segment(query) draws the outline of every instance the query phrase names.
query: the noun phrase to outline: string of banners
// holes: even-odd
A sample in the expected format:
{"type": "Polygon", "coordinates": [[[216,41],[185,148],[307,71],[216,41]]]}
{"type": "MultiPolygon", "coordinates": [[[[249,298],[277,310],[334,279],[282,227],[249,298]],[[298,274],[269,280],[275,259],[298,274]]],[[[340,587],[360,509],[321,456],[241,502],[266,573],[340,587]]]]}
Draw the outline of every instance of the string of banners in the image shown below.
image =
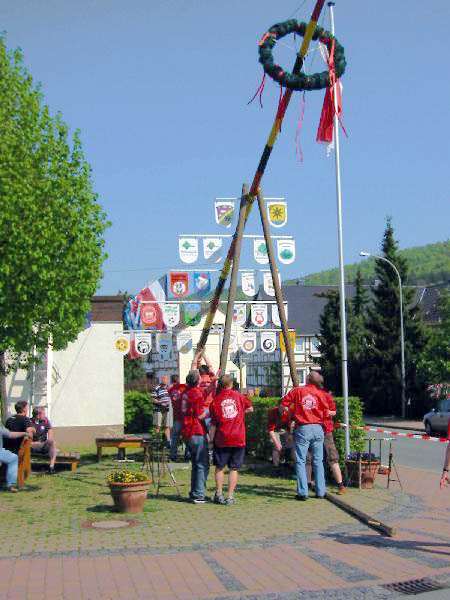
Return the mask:
{"type": "MultiPolygon", "coordinates": [[[[153,333],[149,331],[142,331],[138,332],[125,332],[117,333],[114,340],[114,349],[124,355],[134,351],[138,356],[147,356],[153,351],[161,361],[175,360],[175,351],[188,354],[193,348],[192,336],[190,332],[184,331],[174,335],[170,332],[163,332],[153,333]]],[[[234,353],[240,350],[245,353],[250,354],[258,349],[258,338],[259,340],[259,349],[266,353],[273,353],[277,348],[277,332],[269,330],[260,332],[249,330],[245,330],[238,332],[232,330],[230,336],[230,352],[234,353]]]]}
{"type": "MultiPolygon", "coordinates": [[[[236,198],[217,198],[214,203],[215,220],[217,224],[226,228],[230,228],[238,205],[238,202],[236,198]]],[[[273,227],[280,228],[287,224],[287,202],[282,198],[272,198],[267,200],[267,208],[268,220],[273,227]]]]}
{"type": "MultiPolygon", "coordinates": [[[[128,329],[171,329],[180,325],[191,327],[199,324],[202,316],[202,302],[187,302],[183,304],[167,302],[164,301],[157,304],[152,301],[143,301],[139,307],[139,319],[128,329]]],[[[244,326],[248,321],[257,327],[263,327],[271,321],[274,326],[279,327],[281,326],[280,318],[277,304],[268,304],[259,302],[249,303],[250,304],[237,302],[234,306],[233,313],[233,324],[240,326],[244,326]],[[250,307],[249,315],[247,315],[247,308],[248,304],[250,307]],[[270,315],[268,309],[271,308],[270,315]]],[[[287,304],[285,304],[286,317],[287,315],[287,304]]]]}
{"type": "MultiPolygon", "coordinates": [[[[201,253],[206,262],[214,264],[220,263],[224,259],[225,251],[223,240],[225,238],[218,236],[202,237],[190,236],[180,236],[178,242],[180,260],[186,264],[194,264],[199,260],[201,253]]],[[[276,244],[278,261],[283,264],[291,264],[295,261],[296,253],[296,246],[294,238],[275,238],[276,244]]],[[[266,244],[263,237],[258,237],[253,239],[253,256],[255,261],[259,264],[268,264],[269,260],[266,244]]]]}
{"type": "MultiPolygon", "coordinates": [[[[211,292],[212,286],[212,279],[215,274],[209,271],[170,271],[168,278],[168,299],[181,299],[194,294],[201,297],[206,296],[211,292]]],[[[253,270],[242,270],[240,274],[242,292],[249,297],[254,297],[259,289],[259,280],[258,273],[253,270]]],[[[267,271],[262,271],[262,283],[264,291],[268,296],[275,297],[275,292],[271,273],[267,271]]],[[[278,274],[280,283],[282,278],[278,274]]]]}

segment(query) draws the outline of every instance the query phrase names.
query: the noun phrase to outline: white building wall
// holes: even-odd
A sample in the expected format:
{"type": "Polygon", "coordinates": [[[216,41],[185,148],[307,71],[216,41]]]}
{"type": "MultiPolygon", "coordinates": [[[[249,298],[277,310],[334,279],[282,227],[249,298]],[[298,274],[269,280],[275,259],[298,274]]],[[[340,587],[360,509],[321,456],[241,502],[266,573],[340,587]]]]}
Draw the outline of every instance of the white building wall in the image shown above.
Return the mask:
{"type": "Polygon", "coordinates": [[[55,427],[66,427],[124,425],[124,387],[123,356],[114,349],[114,334],[122,329],[118,322],[95,322],[91,327],[80,333],[76,341],[72,343],[63,351],[54,352],[53,361],[53,373],[52,400],[50,408],[50,417],[55,427]]]}
{"type": "MultiPolygon", "coordinates": [[[[61,429],[97,428],[98,435],[123,430],[124,418],[124,379],[123,356],[114,349],[115,334],[122,330],[122,324],[117,322],[95,322],[88,328],[81,332],[76,340],[68,345],[65,350],[52,352],[51,369],[51,393],[46,396],[36,394],[35,403],[46,406],[48,415],[54,427],[61,429]]],[[[19,400],[31,400],[31,390],[30,379],[25,371],[19,370],[9,374],[7,378],[7,387],[8,393],[7,410],[9,414],[14,414],[14,404],[19,400]]],[[[82,434],[75,436],[70,436],[70,440],[84,439],[82,434]]],[[[95,429],[91,429],[89,436],[95,435],[95,429]]]]}

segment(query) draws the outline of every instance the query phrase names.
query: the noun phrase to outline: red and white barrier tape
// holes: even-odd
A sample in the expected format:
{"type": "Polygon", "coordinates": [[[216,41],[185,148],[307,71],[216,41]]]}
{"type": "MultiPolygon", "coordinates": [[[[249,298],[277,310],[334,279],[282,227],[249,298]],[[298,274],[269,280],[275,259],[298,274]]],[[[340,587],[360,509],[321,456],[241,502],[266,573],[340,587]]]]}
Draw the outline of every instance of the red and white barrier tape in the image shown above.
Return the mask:
{"type": "MultiPolygon", "coordinates": [[[[412,439],[420,439],[418,440],[437,442],[445,443],[450,441],[450,437],[448,432],[448,437],[435,437],[425,434],[420,434],[408,433],[396,431],[385,430],[381,428],[372,427],[366,426],[351,426],[352,429],[354,429],[372,432],[381,433],[389,435],[393,437],[402,437],[412,439]]],[[[346,423],[335,423],[336,428],[346,428],[346,423]]]]}

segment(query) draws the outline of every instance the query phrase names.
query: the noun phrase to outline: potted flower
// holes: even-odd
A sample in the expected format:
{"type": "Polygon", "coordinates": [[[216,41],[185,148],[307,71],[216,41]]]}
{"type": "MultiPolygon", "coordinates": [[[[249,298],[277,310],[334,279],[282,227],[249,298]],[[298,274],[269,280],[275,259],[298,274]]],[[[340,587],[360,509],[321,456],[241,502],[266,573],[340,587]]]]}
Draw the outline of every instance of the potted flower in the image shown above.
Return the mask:
{"type": "Polygon", "coordinates": [[[111,495],[113,499],[115,508],[120,512],[135,513],[142,512],[143,508],[151,482],[147,474],[140,472],[136,472],[125,470],[111,472],[106,479],[109,486],[111,495]]]}
{"type": "Polygon", "coordinates": [[[352,452],[346,461],[347,472],[349,481],[351,485],[365,489],[369,489],[373,488],[375,477],[380,465],[380,459],[373,454],[366,453],[352,452]]]}

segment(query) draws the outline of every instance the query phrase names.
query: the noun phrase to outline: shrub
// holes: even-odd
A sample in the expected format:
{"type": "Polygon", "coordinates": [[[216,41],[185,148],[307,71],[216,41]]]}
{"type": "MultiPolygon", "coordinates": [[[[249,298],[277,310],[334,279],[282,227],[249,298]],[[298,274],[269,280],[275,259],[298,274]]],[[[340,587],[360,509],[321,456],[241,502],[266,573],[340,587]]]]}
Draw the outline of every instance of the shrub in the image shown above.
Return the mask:
{"type": "Polygon", "coordinates": [[[148,432],[152,426],[153,406],[148,394],[143,392],[135,391],[129,391],[125,393],[125,429],[126,433],[141,433],[148,432]]]}
{"type": "Polygon", "coordinates": [[[267,414],[269,409],[277,405],[280,399],[279,397],[271,397],[267,398],[253,397],[252,400],[254,412],[249,414],[246,419],[247,429],[247,451],[252,454],[260,458],[267,458],[271,452],[271,446],[267,430],[267,414]]]}
{"type": "MultiPolygon", "coordinates": [[[[270,455],[272,446],[271,446],[267,430],[267,413],[270,408],[277,405],[280,400],[280,397],[263,398],[255,397],[252,399],[254,410],[255,411],[247,416],[247,451],[252,454],[260,458],[267,459],[270,455]]],[[[349,397],[349,410],[350,424],[360,426],[364,425],[363,418],[363,407],[359,397],[349,397]]],[[[365,445],[365,432],[360,430],[350,429],[350,437],[351,451],[358,452],[363,452],[365,445]]],[[[344,463],[345,457],[345,429],[336,429],[334,433],[336,444],[342,463],[344,463]]],[[[337,410],[336,421],[343,422],[344,404],[344,399],[340,397],[335,398],[337,410]]]]}
{"type": "MultiPolygon", "coordinates": [[[[363,405],[359,397],[349,397],[349,417],[350,425],[359,426],[364,426],[363,415],[363,405]]],[[[351,452],[363,452],[365,448],[365,431],[362,430],[350,429],[350,448],[351,452]]],[[[337,428],[334,432],[334,437],[337,449],[339,453],[341,466],[345,463],[345,428],[337,428]]],[[[337,413],[335,419],[336,422],[344,422],[344,397],[336,397],[335,400],[337,409],[337,413]]]]}

